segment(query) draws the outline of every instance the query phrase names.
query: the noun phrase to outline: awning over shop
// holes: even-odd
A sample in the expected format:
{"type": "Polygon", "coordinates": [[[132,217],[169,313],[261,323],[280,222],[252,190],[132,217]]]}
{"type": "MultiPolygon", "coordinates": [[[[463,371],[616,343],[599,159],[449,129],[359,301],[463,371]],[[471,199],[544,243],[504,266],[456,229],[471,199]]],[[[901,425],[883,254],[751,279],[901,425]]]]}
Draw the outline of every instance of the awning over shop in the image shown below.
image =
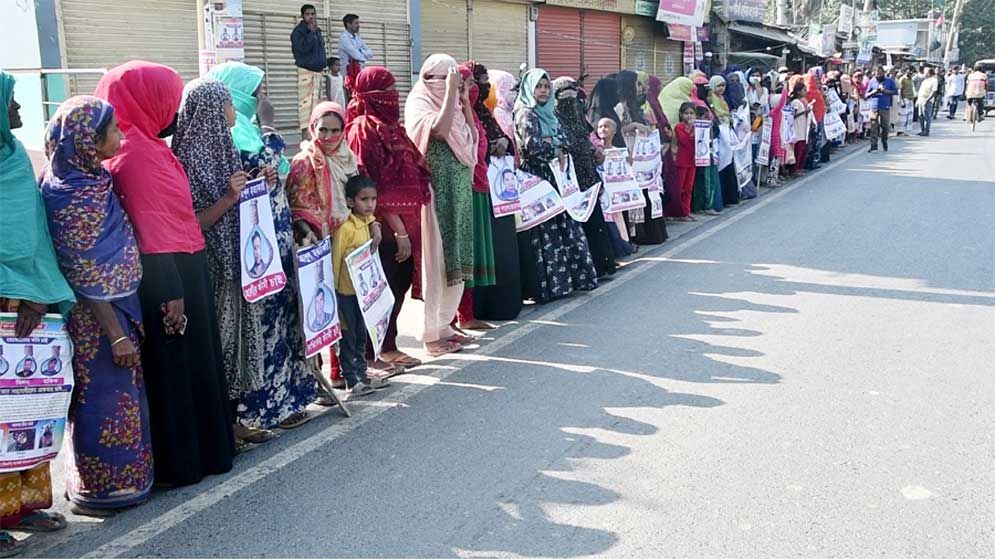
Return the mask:
{"type": "Polygon", "coordinates": [[[776,43],[790,44],[792,45],[797,44],[798,40],[787,32],[778,28],[766,26],[746,24],[741,22],[731,22],[728,27],[729,31],[742,34],[776,43]]]}
{"type": "Polygon", "coordinates": [[[730,52],[727,56],[727,63],[731,65],[735,64],[745,69],[747,68],[760,69],[765,72],[769,70],[778,68],[781,64],[781,59],[776,56],[763,53],[753,52],[730,52]]]}

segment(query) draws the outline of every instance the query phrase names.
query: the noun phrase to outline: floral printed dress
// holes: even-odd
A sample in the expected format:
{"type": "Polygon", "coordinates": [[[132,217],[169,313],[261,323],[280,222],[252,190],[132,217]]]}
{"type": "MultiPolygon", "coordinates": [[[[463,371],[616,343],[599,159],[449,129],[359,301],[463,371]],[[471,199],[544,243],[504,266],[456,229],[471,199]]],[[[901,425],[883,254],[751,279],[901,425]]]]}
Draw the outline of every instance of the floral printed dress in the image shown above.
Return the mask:
{"type": "MultiPolygon", "coordinates": [[[[524,297],[533,299],[538,303],[545,303],[568,295],[575,290],[591,290],[597,287],[597,274],[582,226],[565,212],[518,235],[524,297]]],[[[516,130],[516,140],[522,155],[521,169],[556,184],[548,163],[556,157],[554,145],[542,138],[539,119],[529,108],[520,108],[515,112],[516,130]]]]}
{"type": "MultiPolygon", "coordinates": [[[[287,283],[283,290],[267,297],[256,304],[263,306],[263,339],[265,362],[265,372],[263,384],[259,389],[243,394],[238,402],[237,417],[242,424],[257,428],[272,428],[295,413],[303,410],[316,398],[317,384],[305,362],[305,346],[299,308],[299,287],[296,275],[294,243],[290,207],[282,181],[278,181],[270,191],[273,218],[283,269],[287,276],[287,283]]],[[[264,148],[257,153],[240,152],[244,169],[248,172],[266,167],[279,168],[285,146],[284,139],[275,133],[263,134],[264,148]]]]}

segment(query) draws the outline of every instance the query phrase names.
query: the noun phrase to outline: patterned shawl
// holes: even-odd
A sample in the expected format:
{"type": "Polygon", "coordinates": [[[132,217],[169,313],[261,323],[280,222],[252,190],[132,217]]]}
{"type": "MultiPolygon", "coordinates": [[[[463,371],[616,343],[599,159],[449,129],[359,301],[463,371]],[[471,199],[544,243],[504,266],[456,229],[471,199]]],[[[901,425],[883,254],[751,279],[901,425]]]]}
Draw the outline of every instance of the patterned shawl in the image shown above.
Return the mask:
{"type": "Polygon", "coordinates": [[[97,151],[97,131],[113,122],[114,110],[106,101],[90,96],[77,96],[69,99],[61,105],[49,124],[46,133],[46,153],[50,162],[44,173],[40,184],[59,264],[68,282],[79,295],[89,300],[108,301],[126,297],[136,292],[142,276],[139,252],[133,229],[113,188],[110,173],[102,167],[97,151]]]}
{"type": "Polygon", "coordinates": [[[488,74],[493,87],[496,91],[496,98],[497,102],[494,112],[494,116],[504,134],[509,138],[514,138],[515,127],[513,114],[514,110],[514,105],[517,94],[515,90],[516,80],[510,73],[499,70],[488,70],[488,74]]]}
{"type": "MultiPolygon", "coordinates": [[[[225,116],[225,106],[233,100],[228,89],[221,81],[205,78],[193,80],[186,87],[171,148],[184,168],[189,179],[195,212],[206,210],[226,195],[231,176],[243,168],[225,116]]],[[[228,280],[240,279],[239,230],[239,210],[236,204],[224,214],[205,234],[212,272],[228,280]]]]}
{"type": "Polygon", "coordinates": [[[13,99],[14,77],[0,70],[0,186],[0,207],[4,213],[3,228],[6,237],[0,245],[0,297],[22,299],[45,304],[60,304],[60,311],[66,316],[75,300],[75,296],[60,271],[45,218],[45,209],[26,150],[12,132],[8,109],[13,99]]]}
{"type": "Polygon", "coordinates": [[[332,151],[325,152],[316,140],[320,119],[328,115],[336,115],[344,125],[346,118],[345,110],[337,103],[326,101],[317,105],[312,112],[309,121],[309,129],[312,140],[303,144],[303,150],[294,157],[287,183],[288,195],[294,219],[306,221],[320,237],[329,234],[333,234],[350,214],[345,198],[345,184],[349,178],[359,174],[355,156],[346,141],[344,132],[335,145],[327,147],[332,151]]]}

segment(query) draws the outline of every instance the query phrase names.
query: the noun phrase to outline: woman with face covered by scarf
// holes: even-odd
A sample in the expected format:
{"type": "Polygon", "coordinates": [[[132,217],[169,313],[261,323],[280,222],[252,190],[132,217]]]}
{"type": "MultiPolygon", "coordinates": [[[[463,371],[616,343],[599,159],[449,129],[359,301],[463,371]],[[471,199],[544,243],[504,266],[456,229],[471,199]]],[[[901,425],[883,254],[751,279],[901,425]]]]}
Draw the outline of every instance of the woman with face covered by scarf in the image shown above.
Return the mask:
{"type": "MultiPolygon", "coordinates": [[[[714,153],[711,157],[712,163],[706,167],[698,167],[695,176],[695,184],[692,199],[692,211],[713,215],[717,214],[724,208],[721,185],[714,153]]],[[[708,120],[712,122],[712,137],[713,141],[717,136],[719,120],[711,105],[705,101],[712,95],[709,85],[709,80],[702,74],[693,79],[694,85],[691,94],[691,102],[695,104],[698,119],[708,120]]]]}
{"type": "MultiPolygon", "coordinates": [[[[207,240],[209,260],[231,398],[236,404],[238,422],[234,434],[246,444],[259,443],[273,437],[266,430],[278,426],[292,429],[307,419],[305,409],[316,395],[316,383],[306,366],[303,336],[299,334],[298,291],[295,275],[287,274],[288,287],[256,303],[247,303],[242,295],[239,247],[239,194],[247,179],[230,130],[236,122],[230,91],[222,82],[207,78],[188,83],[172,148],[190,177],[195,209],[207,240]]],[[[278,246],[271,249],[280,256],[284,272],[292,270],[294,249],[286,196],[272,175],[267,183],[278,246]]]]}
{"type": "Polygon", "coordinates": [[[230,471],[235,450],[223,357],[201,225],[194,212],[190,183],[184,169],[161,137],[172,134],[184,86],[178,73],[163,65],[133,60],[109,71],[99,81],[94,95],[111,102],[125,137],[118,155],[103,162],[113,177],[113,184],[134,227],[141,256],[143,275],[138,291],[146,338],[141,348],[144,379],[149,406],[156,483],[179,485],[196,483],[205,476],[230,471]]]}
{"type": "MultiPolygon", "coordinates": [[[[571,77],[560,77],[554,81],[553,86],[555,98],[555,112],[560,124],[564,142],[563,147],[572,159],[579,187],[585,192],[601,180],[594,159],[595,149],[590,139],[590,128],[583,116],[581,106],[577,97],[578,89],[577,83],[571,77]]],[[[594,264],[599,277],[611,274],[616,270],[615,256],[610,235],[599,204],[596,204],[588,221],[582,224],[594,264]]]]}
{"type": "Polygon", "coordinates": [[[460,65],[459,70],[463,80],[463,87],[469,89],[469,100],[473,108],[473,124],[477,133],[477,161],[473,169],[472,188],[474,262],[473,277],[466,282],[453,327],[466,336],[465,330],[491,330],[493,326],[476,318],[474,314],[474,292],[476,287],[494,286],[495,282],[494,244],[490,217],[491,211],[489,181],[487,176],[488,158],[490,147],[486,132],[479,116],[479,109],[487,110],[485,104],[490,85],[484,67],[482,73],[483,87],[488,89],[482,91],[474,72],[474,63],[470,61],[460,65]]]}
{"type": "MultiPolygon", "coordinates": [[[[597,287],[597,275],[583,229],[565,212],[518,235],[525,297],[534,299],[539,304],[569,295],[573,290],[590,290],[597,287]]],[[[550,163],[555,160],[564,161],[567,153],[564,147],[564,134],[555,113],[551,82],[543,69],[533,69],[525,74],[520,85],[515,111],[516,133],[516,145],[521,154],[521,169],[556,185],[550,163]]]]}
{"type": "MultiPolygon", "coordinates": [[[[720,161],[724,160],[725,165],[719,170],[719,176],[723,205],[734,205],[739,203],[739,188],[734,166],[731,162],[732,158],[731,149],[728,142],[720,135],[716,144],[720,152],[718,157],[720,161]]],[[[716,117],[721,131],[721,127],[731,127],[731,108],[726,100],[727,86],[726,79],[719,75],[715,75],[709,80],[710,92],[708,103],[716,117]]]]}
{"type": "MultiPolygon", "coordinates": [[[[379,252],[384,271],[395,298],[395,304],[384,338],[380,359],[391,366],[411,368],[420,365],[420,361],[400,351],[397,346],[397,319],[409,288],[413,298],[421,299],[421,267],[422,261],[421,212],[430,201],[429,170],[424,158],[410,139],[400,121],[399,95],[394,75],[384,67],[367,66],[350,82],[351,100],[349,104],[346,131],[347,142],[355,156],[359,172],[372,178],[378,185],[376,217],[382,223],[383,238],[379,246],[379,252]]],[[[372,345],[368,345],[367,359],[372,359],[372,345]]],[[[373,364],[383,370],[382,364],[373,364]]]]}
{"type": "MultiPolygon", "coordinates": [[[[626,70],[618,72],[619,96],[620,102],[616,109],[620,116],[624,142],[632,155],[638,136],[654,133],[648,125],[642,108],[647,97],[638,80],[638,73],[626,70]]],[[[667,238],[666,223],[664,216],[653,218],[651,205],[648,192],[644,189],[642,193],[646,203],[644,208],[631,210],[626,213],[630,237],[638,245],[653,245],[665,242],[667,238]]]]}
{"type": "Polygon", "coordinates": [[[405,107],[405,121],[408,133],[414,143],[425,156],[431,175],[432,203],[424,208],[422,220],[423,262],[423,294],[425,302],[425,324],[422,338],[428,352],[435,356],[462,350],[462,345],[473,339],[455,331],[451,324],[457,312],[466,280],[472,280],[474,267],[473,206],[472,198],[473,172],[478,160],[478,134],[466,79],[459,71],[455,59],[445,54],[435,54],[427,58],[421,69],[419,79],[408,96],[405,107]]]}
{"type": "Polygon", "coordinates": [[[475,208],[475,219],[489,220],[492,239],[491,247],[496,282],[489,286],[476,285],[473,290],[473,314],[477,319],[490,320],[514,320],[522,309],[522,287],[515,220],[515,216],[494,217],[491,208],[487,170],[492,156],[497,158],[514,155],[514,143],[496,117],[497,110],[507,103],[507,97],[513,97],[514,78],[509,86],[503,72],[488,71],[483,65],[473,63],[472,70],[474,80],[479,90],[478,98],[473,106],[482,139],[481,159],[475,168],[474,179],[475,197],[479,198],[480,208],[475,208]],[[495,102],[494,114],[487,105],[487,98],[493,98],[495,102]]]}

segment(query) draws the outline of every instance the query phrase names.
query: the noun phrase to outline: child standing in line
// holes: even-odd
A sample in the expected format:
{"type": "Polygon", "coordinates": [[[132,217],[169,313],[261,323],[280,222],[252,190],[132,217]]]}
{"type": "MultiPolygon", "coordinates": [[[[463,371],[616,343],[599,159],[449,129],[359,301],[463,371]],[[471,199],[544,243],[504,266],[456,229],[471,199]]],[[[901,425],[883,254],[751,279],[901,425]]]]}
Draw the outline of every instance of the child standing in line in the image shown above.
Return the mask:
{"type": "Polygon", "coordinates": [[[673,145],[675,152],[674,160],[677,168],[677,180],[684,215],[676,219],[687,222],[696,220],[691,214],[691,205],[694,186],[696,169],[695,154],[695,130],[694,125],[696,117],[695,105],[691,102],[685,102],[680,107],[679,111],[681,122],[674,128],[677,140],[673,145]]]}
{"type": "Polygon", "coordinates": [[[367,334],[358,299],[345,262],[345,257],[371,239],[370,226],[375,220],[374,215],[377,199],[376,185],[371,178],[365,175],[357,175],[348,180],[345,187],[346,201],[351,213],[334,234],[332,246],[333,272],[343,338],[339,341],[339,357],[342,373],[353,396],[364,396],[390,385],[386,379],[368,375],[365,354],[367,334]]]}
{"type": "Polygon", "coordinates": [[[337,103],[343,107],[346,107],[346,103],[343,86],[343,78],[340,74],[341,68],[341,63],[339,57],[328,57],[327,62],[326,87],[326,96],[327,100],[337,103]]]}

